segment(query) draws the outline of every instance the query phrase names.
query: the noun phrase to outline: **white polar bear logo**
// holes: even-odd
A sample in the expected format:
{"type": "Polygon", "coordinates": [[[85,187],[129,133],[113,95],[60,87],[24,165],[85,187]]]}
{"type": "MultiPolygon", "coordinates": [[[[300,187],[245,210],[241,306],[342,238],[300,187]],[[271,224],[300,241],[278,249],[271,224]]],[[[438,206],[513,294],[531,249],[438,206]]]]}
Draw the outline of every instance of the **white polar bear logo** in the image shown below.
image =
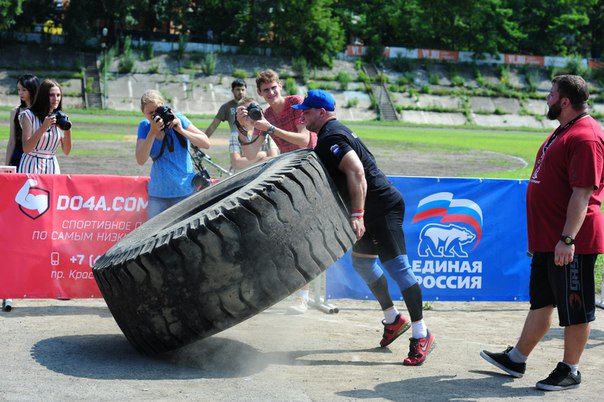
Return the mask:
{"type": "Polygon", "coordinates": [[[425,226],[420,233],[420,242],[418,248],[418,255],[424,257],[432,256],[435,257],[468,257],[462,246],[472,242],[477,236],[467,229],[456,225],[447,225],[431,224],[425,226]]]}

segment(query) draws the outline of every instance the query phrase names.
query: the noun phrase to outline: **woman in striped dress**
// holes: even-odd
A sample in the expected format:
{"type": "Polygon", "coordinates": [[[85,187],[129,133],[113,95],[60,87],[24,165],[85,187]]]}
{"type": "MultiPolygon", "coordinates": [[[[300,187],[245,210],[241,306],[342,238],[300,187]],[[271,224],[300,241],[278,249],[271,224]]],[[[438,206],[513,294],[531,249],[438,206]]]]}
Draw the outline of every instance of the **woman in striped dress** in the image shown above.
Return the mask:
{"type": "Polygon", "coordinates": [[[57,125],[57,116],[53,113],[62,110],[62,92],[58,82],[46,78],[41,84],[32,106],[20,114],[20,122],[23,130],[22,139],[24,152],[18,169],[18,173],[55,174],[61,174],[56,154],[57,149],[61,146],[63,152],[66,156],[71,152],[72,141],[71,128],[63,130],[57,125]]]}

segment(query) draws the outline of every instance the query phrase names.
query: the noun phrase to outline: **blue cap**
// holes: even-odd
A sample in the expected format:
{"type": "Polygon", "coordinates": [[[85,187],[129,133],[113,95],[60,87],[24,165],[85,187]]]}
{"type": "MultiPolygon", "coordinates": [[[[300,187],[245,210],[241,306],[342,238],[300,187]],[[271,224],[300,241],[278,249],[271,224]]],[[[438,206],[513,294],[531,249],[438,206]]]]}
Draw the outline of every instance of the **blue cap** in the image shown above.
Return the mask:
{"type": "Polygon", "coordinates": [[[335,111],[335,101],[333,97],[328,93],[322,90],[309,90],[302,104],[292,105],[291,108],[303,110],[312,108],[317,109],[323,108],[328,111],[335,111]]]}

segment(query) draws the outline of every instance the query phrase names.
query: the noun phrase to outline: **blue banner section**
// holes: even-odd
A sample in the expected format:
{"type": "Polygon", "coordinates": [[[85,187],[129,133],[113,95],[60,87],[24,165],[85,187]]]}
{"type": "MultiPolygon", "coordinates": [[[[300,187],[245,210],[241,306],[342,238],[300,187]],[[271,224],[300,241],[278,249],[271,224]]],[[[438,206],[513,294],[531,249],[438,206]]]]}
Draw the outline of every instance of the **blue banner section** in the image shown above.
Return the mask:
{"type": "MultiPolygon", "coordinates": [[[[525,197],[527,180],[440,178],[417,177],[389,177],[392,182],[403,194],[406,207],[404,229],[409,260],[422,288],[424,301],[528,301],[528,285],[530,270],[530,258],[526,256],[527,246],[525,197]]],[[[350,251],[327,270],[326,298],[374,299],[367,286],[352,268],[350,251]]],[[[402,300],[401,291],[393,280],[387,275],[393,299],[402,300]]]]}

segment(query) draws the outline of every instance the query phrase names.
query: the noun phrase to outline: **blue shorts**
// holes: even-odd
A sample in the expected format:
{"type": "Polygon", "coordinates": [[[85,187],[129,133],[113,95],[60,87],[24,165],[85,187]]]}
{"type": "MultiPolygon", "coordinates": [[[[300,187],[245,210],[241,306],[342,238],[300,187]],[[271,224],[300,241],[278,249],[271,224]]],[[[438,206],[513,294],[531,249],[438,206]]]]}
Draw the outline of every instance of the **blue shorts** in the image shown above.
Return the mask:
{"type": "Polygon", "coordinates": [[[554,252],[534,252],[532,260],[529,290],[530,298],[530,309],[534,310],[553,305],[557,308],[560,326],[567,326],[587,323],[595,320],[595,287],[594,268],[597,255],[575,255],[572,263],[565,266],[558,266],[554,264],[554,252]]]}

